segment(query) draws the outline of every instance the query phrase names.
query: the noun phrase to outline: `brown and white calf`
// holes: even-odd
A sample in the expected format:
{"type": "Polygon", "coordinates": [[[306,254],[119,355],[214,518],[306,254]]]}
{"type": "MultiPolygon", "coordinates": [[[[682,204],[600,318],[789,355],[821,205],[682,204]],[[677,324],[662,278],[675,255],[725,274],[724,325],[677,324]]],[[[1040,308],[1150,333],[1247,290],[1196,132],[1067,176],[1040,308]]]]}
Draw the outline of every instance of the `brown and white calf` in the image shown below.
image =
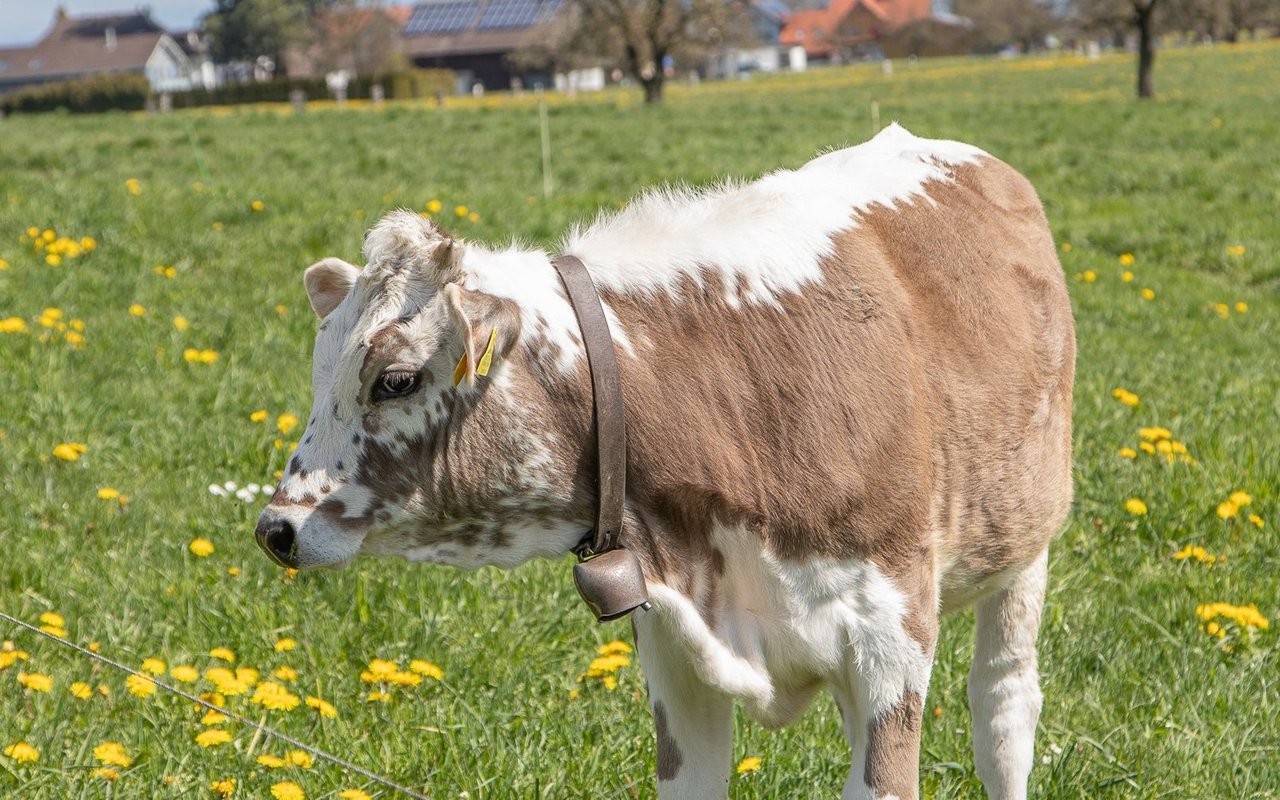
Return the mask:
{"type": "MultiPolygon", "coordinates": [[[[633,619],[657,733],[657,783],[661,798],[723,798],[731,765],[733,703],[770,727],[793,720],[822,686],[835,695],[854,756],[844,797],[916,797],[922,712],[941,612],[976,602],[977,644],[969,684],[978,772],[991,798],[1024,797],[1040,703],[1035,647],[1046,581],[1047,547],[1069,513],[1074,333],[1066,288],[1040,203],[1029,182],[1005,164],[968,144],[920,139],[894,125],[863,145],[822,155],[801,168],[701,192],[657,191],[569,236],[564,249],[584,261],[599,289],[614,334],[625,397],[629,455],[624,543],[641,561],[653,606],[633,619]]],[[[332,258],[313,265],[304,280],[321,323],[314,352],[314,411],[284,480],[258,523],[258,540],[279,562],[301,568],[342,565],[364,553],[469,567],[565,556],[585,536],[595,514],[591,388],[577,322],[546,252],[516,247],[496,250],[451,238],[415,213],[386,216],[366,237],[364,270],[332,258]],[[486,376],[474,368],[492,338],[494,353],[486,376]],[[463,352],[471,355],[456,386],[453,374],[463,352]]]]}

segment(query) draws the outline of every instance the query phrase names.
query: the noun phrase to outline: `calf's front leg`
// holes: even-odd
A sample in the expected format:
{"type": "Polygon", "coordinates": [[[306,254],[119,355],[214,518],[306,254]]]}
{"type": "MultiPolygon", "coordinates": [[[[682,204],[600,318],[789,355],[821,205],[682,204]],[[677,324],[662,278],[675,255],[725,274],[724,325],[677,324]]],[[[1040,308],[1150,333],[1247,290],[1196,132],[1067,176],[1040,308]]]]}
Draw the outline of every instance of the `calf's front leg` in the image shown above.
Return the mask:
{"type": "Polygon", "coordinates": [[[659,800],[722,800],[727,797],[733,746],[733,699],[706,684],[697,675],[687,656],[664,629],[657,613],[637,611],[634,618],[638,656],[645,677],[656,734],[656,760],[659,800]]]}

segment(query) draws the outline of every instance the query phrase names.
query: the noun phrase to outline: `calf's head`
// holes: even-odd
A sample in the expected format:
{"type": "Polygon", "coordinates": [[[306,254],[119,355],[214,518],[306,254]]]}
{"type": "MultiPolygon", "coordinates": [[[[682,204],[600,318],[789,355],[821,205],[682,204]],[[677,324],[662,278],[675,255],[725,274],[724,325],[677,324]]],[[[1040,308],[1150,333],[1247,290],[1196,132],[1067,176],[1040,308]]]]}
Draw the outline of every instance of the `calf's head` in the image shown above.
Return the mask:
{"type": "Polygon", "coordinates": [[[588,498],[581,495],[579,452],[587,421],[574,419],[537,376],[538,347],[522,329],[523,308],[514,299],[468,288],[466,259],[482,257],[414,213],[398,212],[381,221],[366,238],[364,270],[331,257],[308,268],[304,278],[313,308],[321,319],[313,356],[313,405],[308,423],[271,503],[262,511],[255,534],[271,559],[290,567],[342,566],[361,554],[390,555],[466,567],[515,565],[535,556],[560,556],[580,540],[588,526],[588,498]]]}

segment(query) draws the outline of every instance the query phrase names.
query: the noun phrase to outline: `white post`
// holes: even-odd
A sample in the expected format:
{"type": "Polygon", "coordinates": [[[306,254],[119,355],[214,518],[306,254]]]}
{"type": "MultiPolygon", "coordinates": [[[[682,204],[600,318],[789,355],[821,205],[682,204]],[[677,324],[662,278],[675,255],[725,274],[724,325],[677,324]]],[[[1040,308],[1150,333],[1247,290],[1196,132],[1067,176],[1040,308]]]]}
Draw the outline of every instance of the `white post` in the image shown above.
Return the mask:
{"type": "Polygon", "coordinates": [[[550,199],[552,192],[551,159],[549,122],[546,101],[539,101],[539,108],[543,181],[543,193],[544,199],[550,199]]]}

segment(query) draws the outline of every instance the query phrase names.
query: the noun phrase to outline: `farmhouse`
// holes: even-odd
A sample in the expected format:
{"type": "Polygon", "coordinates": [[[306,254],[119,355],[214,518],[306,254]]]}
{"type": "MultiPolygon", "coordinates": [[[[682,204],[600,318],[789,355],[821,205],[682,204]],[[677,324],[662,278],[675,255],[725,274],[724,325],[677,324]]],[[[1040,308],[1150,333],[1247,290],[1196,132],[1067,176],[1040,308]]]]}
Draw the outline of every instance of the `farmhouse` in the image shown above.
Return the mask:
{"type": "Polygon", "coordinates": [[[37,43],[32,46],[0,49],[0,94],[28,86],[101,74],[144,74],[155,91],[180,91],[192,88],[193,76],[198,70],[179,43],[150,18],[146,11],[96,16],[69,16],[60,8],[55,16],[51,30],[37,43]]]}
{"type": "Polygon", "coordinates": [[[402,32],[405,56],[417,67],[452,69],[457,74],[459,90],[467,91],[477,84],[489,89],[505,89],[511,87],[515,78],[522,77],[508,62],[507,56],[526,43],[535,27],[551,19],[560,9],[563,0],[431,0],[416,5],[402,32]]]}
{"type": "Polygon", "coordinates": [[[782,46],[804,48],[808,61],[819,63],[840,63],[847,60],[879,54],[879,42],[886,35],[910,23],[929,18],[931,14],[931,0],[833,0],[826,8],[797,11],[789,16],[780,38],[782,46]]]}

